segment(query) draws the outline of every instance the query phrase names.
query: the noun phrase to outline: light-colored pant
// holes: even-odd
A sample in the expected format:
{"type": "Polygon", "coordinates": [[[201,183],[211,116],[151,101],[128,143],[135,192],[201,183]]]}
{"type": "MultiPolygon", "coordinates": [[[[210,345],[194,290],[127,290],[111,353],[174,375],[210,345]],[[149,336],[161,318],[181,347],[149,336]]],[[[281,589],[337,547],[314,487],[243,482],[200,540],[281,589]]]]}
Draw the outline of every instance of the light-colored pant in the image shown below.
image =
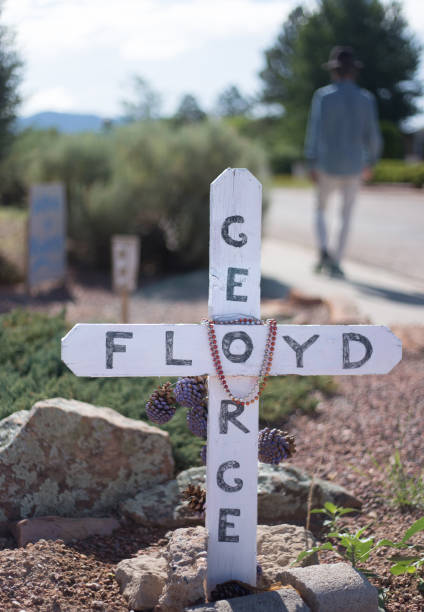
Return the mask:
{"type": "Polygon", "coordinates": [[[361,183],[361,175],[345,176],[329,175],[319,170],[318,176],[316,210],[316,227],[319,247],[321,251],[329,251],[328,244],[328,235],[325,217],[325,212],[328,200],[331,194],[336,190],[341,192],[342,202],[340,220],[340,226],[336,248],[332,251],[332,255],[336,262],[339,263],[343,255],[346,244],[351,218],[352,209],[361,183]]]}

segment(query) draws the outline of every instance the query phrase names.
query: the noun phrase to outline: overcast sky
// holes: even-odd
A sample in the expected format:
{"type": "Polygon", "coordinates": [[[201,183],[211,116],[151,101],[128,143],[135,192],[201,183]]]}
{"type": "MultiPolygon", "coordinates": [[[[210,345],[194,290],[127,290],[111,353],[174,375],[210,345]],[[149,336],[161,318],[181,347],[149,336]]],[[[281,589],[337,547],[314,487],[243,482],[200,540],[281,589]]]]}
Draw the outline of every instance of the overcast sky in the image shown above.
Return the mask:
{"type": "MultiPolygon", "coordinates": [[[[218,93],[230,84],[236,84],[245,94],[253,94],[260,89],[258,74],[263,65],[263,51],[273,43],[284,19],[299,0],[4,0],[3,22],[15,28],[16,45],[25,64],[22,92],[24,100],[19,114],[26,115],[45,110],[87,112],[112,117],[121,114],[121,100],[131,98],[131,75],[142,75],[163,96],[164,112],[173,112],[184,93],[193,93],[206,110],[211,109],[218,93]]],[[[404,0],[405,13],[419,39],[424,42],[424,0],[404,0]]],[[[315,0],[307,0],[306,4],[313,4],[315,0]]]]}

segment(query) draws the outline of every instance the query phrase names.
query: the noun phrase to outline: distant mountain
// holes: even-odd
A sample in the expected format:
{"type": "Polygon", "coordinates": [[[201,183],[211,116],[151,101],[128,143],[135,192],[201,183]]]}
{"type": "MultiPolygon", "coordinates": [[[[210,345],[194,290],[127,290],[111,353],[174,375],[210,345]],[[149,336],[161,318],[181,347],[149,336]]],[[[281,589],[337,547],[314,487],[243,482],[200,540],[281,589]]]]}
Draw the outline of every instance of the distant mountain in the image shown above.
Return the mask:
{"type": "Polygon", "coordinates": [[[101,130],[106,119],[96,115],[53,112],[41,112],[30,116],[18,118],[17,123],[18,132],[30,127],[37,129],[47,129],[54,128],[61,132],[70,133],[85,132],[89,131],[96,132],[101,130]]]}

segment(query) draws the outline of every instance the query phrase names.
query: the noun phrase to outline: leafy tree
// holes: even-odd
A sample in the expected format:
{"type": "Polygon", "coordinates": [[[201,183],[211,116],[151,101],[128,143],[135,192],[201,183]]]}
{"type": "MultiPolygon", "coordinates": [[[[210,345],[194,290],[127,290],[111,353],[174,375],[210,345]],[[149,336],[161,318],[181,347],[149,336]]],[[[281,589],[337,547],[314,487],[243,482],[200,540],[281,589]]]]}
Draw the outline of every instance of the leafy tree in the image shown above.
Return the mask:
{"type": "Polygon", "coordinates": [[[251,101],[242,95],[238,88],[234,85],[231,85],[223,91],[218,97],[216,107],[217,113],[219,116],[226,117],[241,116],[247,114],[252,105],[251,101]]]}
{"type": "Polygon", "coordinates": [[[200,107],[197,100],[194,96],[190,94],[185,94],[182,98],[178,108],[174,116],[174,119],[177,124],[184,124],[195,123],[203,120],[206,118],[206,114],[200,107]]]}
{"type": "MultiPolygon", "coordinates": [[[[0,158],[4,157],[7,148],[10,142],[11,136],[11,128],[16,116],[16,109],[20,99],[17,89],[20,82],[22,64],[18,56],[13,47],[13,37],[9,29],[5,26],[0,24],[0,158]]],[[[2,3],[0,0],[0,18],[3,8],[2,3]]]]}
{"type": "Polygon", "coordinates": [[[159,93],[155,91],[145,79],[139,76],[134,76],[133,78],[134,100],[123,100],[124,118],[127,122],[146,120],[152,120],[160,117],[161,107],[161,97],[159,93]]]}
{"type": "Polygon", "coordinates": [[[331,48],[336,45],[348,45],[353,47],[358,57],[364,64],[364,68],[358,76],[358,84],[373,92],[377,99],[380,118],[397,124],[416,112],[415,100],[421,93],[421,84],[416,77],[420,53],[420,47],[410,32],[399,2],[393,1],[385,5],[379,0],[320,0],[317,7],[310,11],[301,6],[294,9],[283,26],[274,45],[265,52],[265,68],[260,74],[264,84],[263,100],[268,103],[279,103],[302,135],[313,91],[329,82],[329,75],[321,66],[327,61],[331,48]]]}

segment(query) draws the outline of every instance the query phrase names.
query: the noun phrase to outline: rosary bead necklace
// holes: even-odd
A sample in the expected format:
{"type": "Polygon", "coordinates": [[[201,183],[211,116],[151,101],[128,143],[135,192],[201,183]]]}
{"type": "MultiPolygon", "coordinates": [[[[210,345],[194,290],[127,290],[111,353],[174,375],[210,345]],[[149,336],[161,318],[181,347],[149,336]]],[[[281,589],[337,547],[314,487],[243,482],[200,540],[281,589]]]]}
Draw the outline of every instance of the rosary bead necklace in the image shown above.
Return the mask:
{"type": "Polygon", "coordinates": [[[211,354],[217,376],[223,388],[231,400],[235,403],[242,406],[251,404],[259,398],[265,388],[272,364],[275,347],[277,330],[277,322],[273,319],[269,319],[265,322],[254,317],[245,317],[241,317],[216,320],[202,319],[200,322],[208,328],[208,340],[211,354]],[[224,373],[218,349],[218,345],[215,330],[215,325],[268,325],[268,336],[265,344],[263,360],[255,384],[249,393],[243,397],[236,397],[231,391],[224,373]]]}

